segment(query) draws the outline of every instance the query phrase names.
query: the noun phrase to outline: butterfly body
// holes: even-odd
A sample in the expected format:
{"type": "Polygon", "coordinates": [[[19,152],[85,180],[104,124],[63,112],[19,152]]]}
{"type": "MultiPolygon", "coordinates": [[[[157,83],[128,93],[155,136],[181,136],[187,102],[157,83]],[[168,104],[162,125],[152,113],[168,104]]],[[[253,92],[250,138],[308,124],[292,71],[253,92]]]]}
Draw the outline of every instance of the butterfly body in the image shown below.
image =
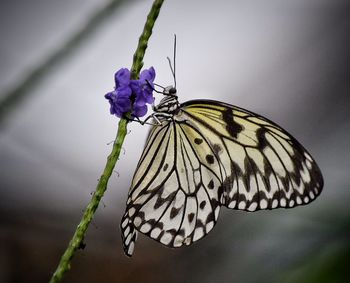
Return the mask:
{"type": "Polygon", "coordinates": [[[205,236],[215,226],[221,207],[250,211],[282,207],[287,208],[309,203],[319,195],[323,186],[322,175],[316,163],[307,151],[287,132],[271,121],[259,115],[235,106],[212,100],[194,100],[179,104],[175,88],[169,87],[163,91],[164,97],[154,109],[153,117],[159,124],[152,127],[143,152],[134,175],[127,202],[127,207],[121,223],[122,235],[125,253],[131,256],[138,231],[169,247],[178,247],[189,245],[205,236]]]}

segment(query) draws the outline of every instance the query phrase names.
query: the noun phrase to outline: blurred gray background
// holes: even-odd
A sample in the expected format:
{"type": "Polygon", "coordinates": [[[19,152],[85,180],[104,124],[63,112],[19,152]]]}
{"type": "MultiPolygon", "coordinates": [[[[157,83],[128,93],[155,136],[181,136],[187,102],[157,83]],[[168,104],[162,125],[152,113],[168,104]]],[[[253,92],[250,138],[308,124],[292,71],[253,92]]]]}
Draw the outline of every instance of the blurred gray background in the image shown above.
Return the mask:
{"type": "MultiPolygon", "coordinates": [[[[346,0],[296,0],[290,1],[268,0],[168,1],[164,3],[145,57],[145,67],[154,66],[157,72],[156,83],[166,86],[173,82],[166,58],[173,53],[173,33],[177,34],[177,77],[178,93],[181,101],[197,98],[215,99],[243,107],[272,119],[293,134],[315,157],[324,175],[325,187],[320,197],[310,205],[293,209],[247,213],[223,209],[216,227],[205,239],[187,248],[172,250],[140,235],[132,260],[123,255],[120,237],[119,224],[133,173],[144,145],[148,127],[133,123],[106,193],[85,238],[86,248],[75,255],[72,268],[63,282],[345,282],[350,257],[349,180],[350,156],[349,144],[350,136],[349,99],[350,83],[350,2],[346,0]]],[[[0,1],[0,264],[0,282],[47,282],[76,227],[96,185],[117,130],[118,119],[109,114],[109,106],[103,95],[114,87],[114,72],[122,67],[130,67],[134,51],[152,1],[64,0],[0,1]]]]}

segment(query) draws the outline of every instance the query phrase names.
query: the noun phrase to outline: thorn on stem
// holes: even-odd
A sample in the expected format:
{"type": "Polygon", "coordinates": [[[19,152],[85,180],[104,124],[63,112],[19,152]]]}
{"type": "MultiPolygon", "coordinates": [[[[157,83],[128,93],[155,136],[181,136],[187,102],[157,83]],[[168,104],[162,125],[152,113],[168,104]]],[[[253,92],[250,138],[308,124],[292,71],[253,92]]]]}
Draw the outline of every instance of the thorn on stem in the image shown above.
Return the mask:
{"type": "Polygon", "coordinates": [[[82,242],[80,242],[78,249],[84,250],[86,246],[86,242],[85,244],[82,240],[82,242]]]}

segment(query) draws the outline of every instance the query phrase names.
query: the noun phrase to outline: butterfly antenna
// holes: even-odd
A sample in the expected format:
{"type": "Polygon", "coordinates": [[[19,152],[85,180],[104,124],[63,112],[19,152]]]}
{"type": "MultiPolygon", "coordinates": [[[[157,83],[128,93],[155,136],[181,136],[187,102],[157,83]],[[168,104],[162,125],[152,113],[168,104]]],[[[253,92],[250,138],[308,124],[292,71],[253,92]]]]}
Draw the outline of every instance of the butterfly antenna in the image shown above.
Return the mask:
{"type": "Polygon", "coordinates": [[[163,89],[164,91],[165,89],[166,88],[158,84],[154,83],[153,82],[154,85],[163,89]]]}
{"type": "Polygon", "coordinates": [[[176,34],[174,34],[174,47],[173,64],[174,64],[173,66],[169,57],[167,57],[167,59],[169,63],[170,68],[174,79],[174,86],[176,89],[176,75],[174,74],[176,74],[175,70],[176,72],[175,66],[176,68],[176,34]]]}
{"type": "Polygon", "coordinates": [[[176,34],[174,34],[174,48],[173,61],[174,67],[173,72],[174,82],[174,86],[176,90],[176,74],[175,76],[176,72],[176,34]]]}
{"type": "Polygon", "coordinates": [[[158,93],[163,94],[163,93],[165,89],[164,87],[157,84],[153,83],[153,85],[157,86],[163,89],[163,91],[160,91],[156,90],[148,80],[146,80],[147,83],[152,90],[158,93]]]}

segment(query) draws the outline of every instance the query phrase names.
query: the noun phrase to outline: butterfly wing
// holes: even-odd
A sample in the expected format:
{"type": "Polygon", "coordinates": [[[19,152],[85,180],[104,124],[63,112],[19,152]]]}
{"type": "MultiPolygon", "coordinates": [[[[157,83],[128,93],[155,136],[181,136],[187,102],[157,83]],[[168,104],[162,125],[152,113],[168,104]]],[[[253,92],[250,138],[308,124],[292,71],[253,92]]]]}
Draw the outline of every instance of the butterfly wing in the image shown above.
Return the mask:
{"type": "Polygon", "coordinates": [[[169,247],[179,247],[183,245],[188,245],[206,235],[215,225],[220,209],[222,195],[217,188],[221,186],[222,175],[220,163],[215,154],[210,154],[211,146],[207,139],[195,128],[187,123],[175,121],[163,122],[162,126],[154,126],[151,130],[144,150],[136,170],[129,193],[126,212],[123,217],[121,225],[124,250],[127,255],[131,256],[138,231],[143,233],[169,247]]]}
{"type": "Polygon", "coordinates": [[[206,100],[192,100],[181,105],[186,120],[204,136],[210,141],[210,146],[220,162],[223,174],[222,187],[223,194],[222,204],[229,208],[251,211],[262,209],[271,209],[281,207],[289,208],[299,205],[306,204],[315,199],[321,192],[323,185],[323,179],[320,171],[315,161],[299,142],[284,130],[273,122],[263,117],[238,107],[216,101],[206,100]]]}

